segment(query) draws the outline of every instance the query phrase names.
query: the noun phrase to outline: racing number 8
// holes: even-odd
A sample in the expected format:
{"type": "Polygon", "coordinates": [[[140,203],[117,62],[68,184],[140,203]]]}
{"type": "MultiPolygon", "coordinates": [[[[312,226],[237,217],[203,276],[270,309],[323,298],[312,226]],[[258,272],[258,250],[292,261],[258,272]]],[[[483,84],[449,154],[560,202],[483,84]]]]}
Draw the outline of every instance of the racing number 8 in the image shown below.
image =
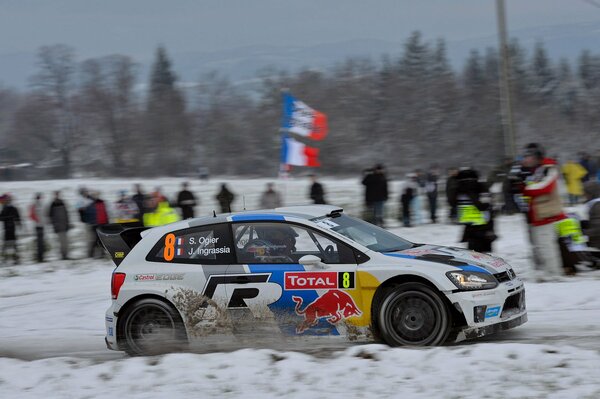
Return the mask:
{"type": "Polygon", "coordinates": [[[348,272],[344,272],[342,275],[342,287],[345,288],[350,288],[351,284],[350,277],[350,273],[348,272]]]}
{"type": "Polygon", "coordinates": [[[175,253],[175,235],[172,233],[166,235],[165,240],[164,257],[165,261],[171,261],[174,259],[175,253]]]}

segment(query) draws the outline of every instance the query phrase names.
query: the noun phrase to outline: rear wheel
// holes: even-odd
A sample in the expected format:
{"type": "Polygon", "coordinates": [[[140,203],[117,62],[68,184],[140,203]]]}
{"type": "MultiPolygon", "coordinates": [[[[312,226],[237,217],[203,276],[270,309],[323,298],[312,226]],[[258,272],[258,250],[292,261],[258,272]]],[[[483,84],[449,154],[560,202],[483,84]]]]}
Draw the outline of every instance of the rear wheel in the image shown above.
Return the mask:
{"type": "Polygon", "coordinates": [[[392,287],[382,299],[378,309],[377,320],[380,337],[391,346],[433,346],[442,344],[449,335],[451,324],[451,316],[444,301],[436,291],[427,285],[415,282],[409,282],[392,287]]]}
{"type": "Polygon", "coordinates": [[[170,305],[158,299],[148,298],[139,301],[129,307],[123,317],[122,338],[123,349],[130,355],[152,355],[181,350],[186,342],[185,328],[178,312],[170,305]]]}

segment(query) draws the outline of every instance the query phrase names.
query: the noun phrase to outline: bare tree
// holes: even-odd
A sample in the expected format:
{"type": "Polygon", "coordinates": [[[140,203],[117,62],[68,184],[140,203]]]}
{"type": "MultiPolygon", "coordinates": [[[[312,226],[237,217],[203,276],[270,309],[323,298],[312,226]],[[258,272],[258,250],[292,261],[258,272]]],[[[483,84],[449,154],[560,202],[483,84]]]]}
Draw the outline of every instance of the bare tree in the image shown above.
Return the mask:
{"type": "Polygon", "coordinates": [[[32,138],[51,144],[50,150],[57,151],[60,155],[64,177],[71,177],[74,151],[81,139],[78,135],[78,118],[74,115],[73,98],[75,87],[74,75],[76,71],[76,66],[74,50],[66,45],[59,45],[45,46],[41,47],[38,53],[38,65],[39,71],[32,79],[32,84],[36,91],[38,98],[35,103],[39,106],[45,104],[53,115],[50,119],[53,124],[42,131],[31,131],[32,138]]]}
{"type": "Polygon", "coordinates": [[[98,146],[105,150],[112,164],[111,173],[117,175],[130,174],[137,145],[135,134],[136,128],[136,120],[139,116],[135,96],[133,92],[137,70],[136,66],[129,57],[120,55],[112,55],[103,58],[86,60],[82,65],[82,85],[81,89],[82,103],[87,123],[86,129],[93,131],[94,140],[98,146]]]}

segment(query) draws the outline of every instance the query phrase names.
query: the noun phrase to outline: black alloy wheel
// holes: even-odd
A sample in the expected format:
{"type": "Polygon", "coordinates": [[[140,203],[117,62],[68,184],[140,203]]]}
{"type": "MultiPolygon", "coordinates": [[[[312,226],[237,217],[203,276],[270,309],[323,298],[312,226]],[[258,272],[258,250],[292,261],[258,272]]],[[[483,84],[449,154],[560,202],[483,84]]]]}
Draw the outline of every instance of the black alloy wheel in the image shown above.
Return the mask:
{"type": "Polygon", "coordinates": [[[124,317],[122,333],[124,348],[127,353],[131,355],[150,355],[159,354],[176,351],[181,349],[186,340],[184,327],[180,316],[174,308],[161,300],[148,298],[139,301],[129,308],[124,317]]]}
{"type": "Polygon", "coordinates": [[[424,283],[404,283],[393,287],[383,299],[379,308],[378,317],[378,325],[381,337],[386,343],[392,346],[433,346],[442,344],[446,339],[450,331],[451,323],[450,314],[445,303],[438,293],[424,283]]]}

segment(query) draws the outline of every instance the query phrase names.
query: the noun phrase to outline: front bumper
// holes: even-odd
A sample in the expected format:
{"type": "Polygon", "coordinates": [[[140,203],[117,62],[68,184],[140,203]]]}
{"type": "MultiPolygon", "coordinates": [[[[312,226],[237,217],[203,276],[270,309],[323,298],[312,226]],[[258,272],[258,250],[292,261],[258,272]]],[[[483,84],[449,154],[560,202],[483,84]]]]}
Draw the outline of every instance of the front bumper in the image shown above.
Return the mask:
{"type": "Polygon", "coordinates": [[[516,327],[526,322],[527,318],[525,299],[525,289],[522,281],[518,278],[503,283],[493,290],[487,290],[464,292],[458,292],[447,295],[454,307],[464,316],[466,324],[457,328],[454,332],[456,342],[468,339],[475,338],[516,327]]]}

